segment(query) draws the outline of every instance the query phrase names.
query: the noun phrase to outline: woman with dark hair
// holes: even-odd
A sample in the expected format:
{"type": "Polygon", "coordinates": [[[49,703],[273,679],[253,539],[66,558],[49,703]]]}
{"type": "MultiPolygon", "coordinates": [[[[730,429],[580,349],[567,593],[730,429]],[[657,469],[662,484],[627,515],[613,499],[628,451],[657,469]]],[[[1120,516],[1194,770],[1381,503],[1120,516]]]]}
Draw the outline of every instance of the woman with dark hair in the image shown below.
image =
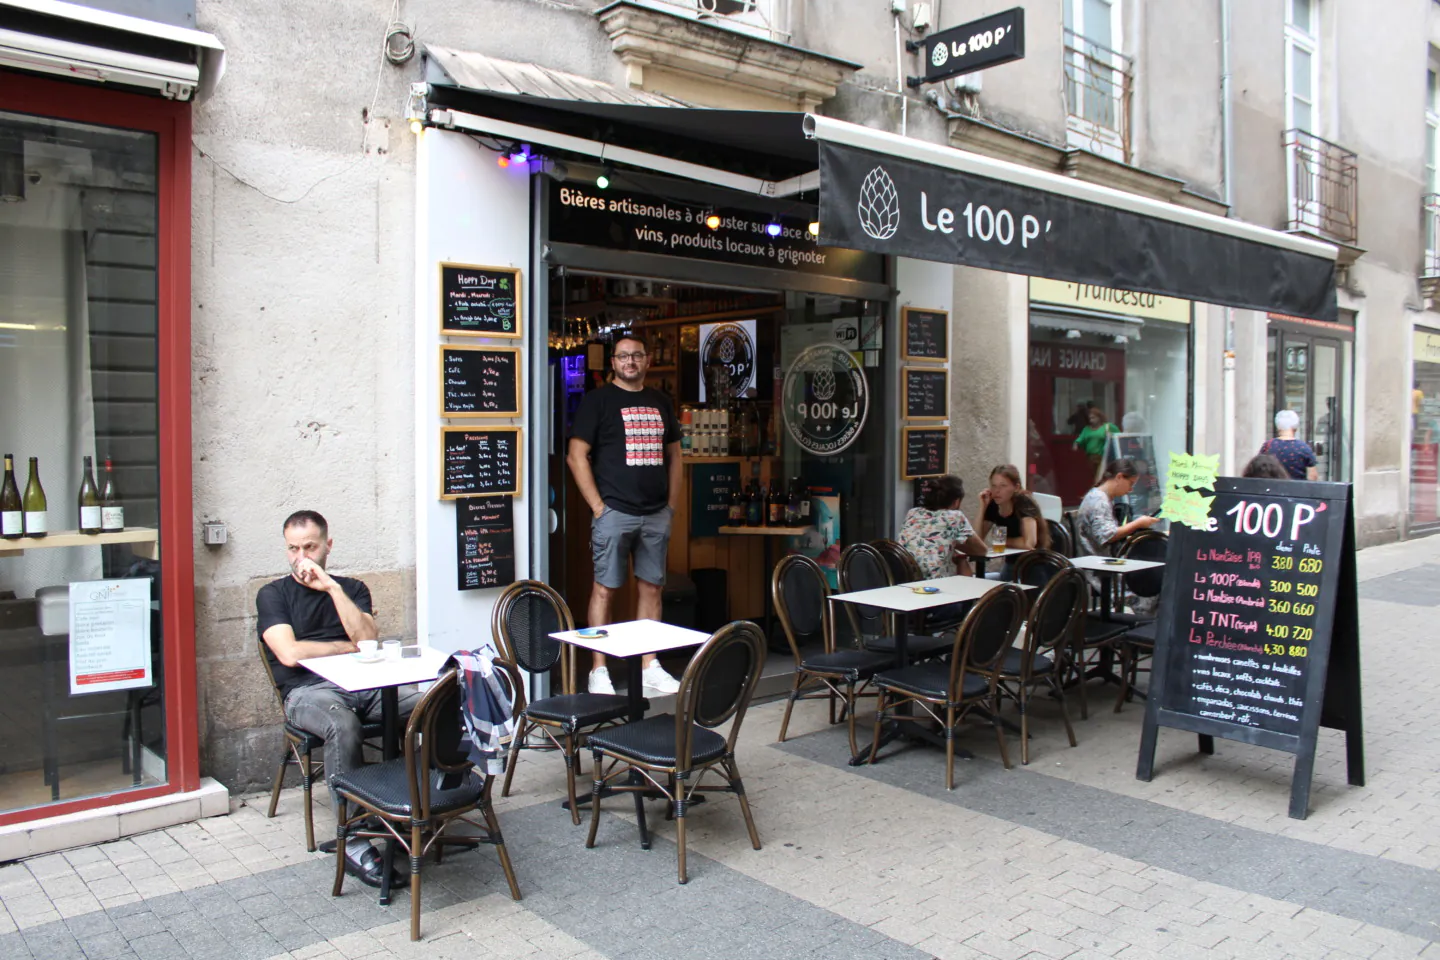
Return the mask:
{"type": "MultiPolygon", "coordinates": [[[[910,509],[907,513],[898,538],[900,543],[915,557],[926,580],[955,575],[956,569],[952,560],[957,550],[973,555],[983,555],[987,549],[960,508],[964,493],[963,483],[956,476],[946,475],[935,481],[922,499],[922,506],[910,509]]],[[[968,562],[962,561],[961,575],[969,575],[968,562]]]]}
{"type": "Polygon", "coordinates": [[[991,470],[988,489],[980,491],[982,517],[979,536],[986,543],[991,527],[1005,527],[1007,546],[1022,549],[1050,549],[1049,529],[1038,505],[1021,486],[1020,473],[1014,465],[1001,464],[991,470]]]}
{"type": "Polygon", "coordinates": [[[1105,546],[1137,530],[1153,526],[1159,519],[1151,516],[1138,517],[1122,525],[1116,523],[1112,502],[1117,498],[1131,493],[1140,472],[1134,459],[1121,458],[1108,463],[1099,483],[1086,494],[1076,514],[1078,546],[1084,554],[1103,555],[1105,546]]]}
{"type": "Polygon", "coordinates": [[[1266,454],[1257,454],[1245,465],[1241,477],[1250,478],[1279,479],[1287,480],[1292,479],[1292,475],[1276,457],[1266,454]]]}

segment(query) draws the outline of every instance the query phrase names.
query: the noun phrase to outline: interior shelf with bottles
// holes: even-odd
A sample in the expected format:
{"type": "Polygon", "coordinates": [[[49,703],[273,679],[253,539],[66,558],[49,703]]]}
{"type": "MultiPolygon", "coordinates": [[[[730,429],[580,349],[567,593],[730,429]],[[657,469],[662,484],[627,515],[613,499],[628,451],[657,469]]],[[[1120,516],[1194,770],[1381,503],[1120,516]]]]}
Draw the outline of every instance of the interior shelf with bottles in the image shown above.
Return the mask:
{"type": "Polygon", "coordinates": [[[158,530],[152,528],[134,527],[119,531],[88,534],[74,530],[53,532],[44,537],[28,537],[0,540],[0,557],[17,556],[28,550],[123,544],[131,544],[133,554],[150,559],[158,559],[159,546],[158,530]]]}

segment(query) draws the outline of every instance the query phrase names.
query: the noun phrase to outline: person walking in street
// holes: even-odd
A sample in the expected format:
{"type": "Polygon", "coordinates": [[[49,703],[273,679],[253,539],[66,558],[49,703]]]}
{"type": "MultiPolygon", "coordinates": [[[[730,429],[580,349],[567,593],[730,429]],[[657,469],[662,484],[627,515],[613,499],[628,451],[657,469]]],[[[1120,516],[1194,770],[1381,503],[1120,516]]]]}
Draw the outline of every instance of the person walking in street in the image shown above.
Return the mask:
{"type": "Polygon", "coordinates": [[[1108,438],[1119,431],[1118,427],[1109,421],[1103,410],[1097,406],[1091,406],[1088,411],[1087,423],[1077,436],[1073,446],[1083,452],[1098,476],[1100,466],[1105,455],[1108,438]]]}
{"type": "MultiPolygon", "coordinates": [[[[588,624],[593,627],[610,624],[613,595],[627,584],[632,557],[637,588],[637,618],[660,621],[671,524],[682,485],[680,431],[668,396],[644,384],[649,362],[644,341],[627,334],[616,340],[612,359],[613,381],[585,394],[576,413],[566,459],[580,493],[592,511],[591,542],[595,576],[588,606],[588,624]]],[[[644,696],[674,694],[680,686],[652,654],[643,659],[644,696]]],[[[588,692],[614,694],[604,654],[594,653],[588,680],[588,692]]]]}
{"type": "Polygon", "coordinates": [[[1275,416],[1276,437],[1263,444],[1259,453],[1272,456],[1283,465],[1292,479],[1318,481],[1317,458],[1309,444],[1296,438],[1300,417],[1294,410],[1281,410],[1275,416]]]}

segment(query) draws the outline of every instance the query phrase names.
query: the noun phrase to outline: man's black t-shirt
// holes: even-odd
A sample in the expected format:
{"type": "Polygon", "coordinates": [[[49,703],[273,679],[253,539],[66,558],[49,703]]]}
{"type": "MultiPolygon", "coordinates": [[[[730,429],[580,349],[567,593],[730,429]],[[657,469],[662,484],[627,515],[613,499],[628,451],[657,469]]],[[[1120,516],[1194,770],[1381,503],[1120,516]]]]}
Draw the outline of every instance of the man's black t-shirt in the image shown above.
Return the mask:
{"type": "Polygon", "coordinates": [[[632,392],[612,383],[585,394],[581,401],[572,426],[572,436],[589,444],[592,468],[600,495],[607,506],[627,514],[641,516],[656,513],[667,505],[669,497],[669,479],[665,461],[665,446],[679,441],[680,433],[669,398],[651,387],[632,392]]]}
{"type": "MultiPolygon", "coordinates": [[[[323,678],[302,666],[288,667],[279,661],[263,639],[264,632],[277,624],[289,624],[298,641],[332,641],[349,639],[333,602],[327,593],[302,585],[287,575],[263,586],[257,594],[258,631],[275,680],[284,696],[294,688],[322,682],[323,678]]],[[[372,612],[370,591],[362,581],[347,577],[331,575],[358,609],[366,614],[372,612]]]]}

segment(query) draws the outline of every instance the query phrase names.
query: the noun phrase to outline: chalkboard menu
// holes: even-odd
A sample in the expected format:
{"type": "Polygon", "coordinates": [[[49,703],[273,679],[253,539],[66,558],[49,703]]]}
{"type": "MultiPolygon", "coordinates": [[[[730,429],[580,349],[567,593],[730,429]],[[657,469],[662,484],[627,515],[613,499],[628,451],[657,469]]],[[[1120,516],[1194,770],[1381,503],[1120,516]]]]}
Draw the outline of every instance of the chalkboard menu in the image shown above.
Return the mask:
{"type": "Polygon", "coordinates": [[[510,496],[465,497],[456,501],[457,567],[457,588],[461,591],[505,586],[516,580],[514,538],[513,501],[510,496]]]}
{"type": "Polygon", "coordinates": [[[440,349],[440,372],[441,416],[453,418],[480,417],[514,417],[521,415],[520,372],[520,349],[513,347],[467,347],[442,345],[440,349]]]}
{"type": "Polygon", "coordinates": [[[1346,730],[1350,784],[1363,785],[1359,661],[1351,490],[1348,484],[1225,478],[1216,480],[1208,530],[1172,524],[1156,638],[1155,656],[1136,776],[1150,780],[1159,725],[1200,733],[1200,750],[1213,753],[1214,736],[1286,751],[1297,755],[1289,815],[1302,819],[1306,815],[1318,728],[1321,724],[1346,730]]]}
{"type": "Polygon", "coordinates": [[[903,404],[904,418],[912,420],[942,420],[948,416],[949,374],[945,368],[905,367],[903,371],[903,404]]]}
{"type": "Polygon", "coordinates": [[[517,268],[480,266],[450,263],[440,263],[441,335],[449,335],[517,338],[521,336],[521,271],[517,268]]]}
{"type": "Polygon", "coordinates": [[[949,336],[948,331],[948,312],[906,307],[902,309],[902,344],[903,360],[933,360],[944,361],[948,359],[949,336]]]}
{"type": "Polygon", "coordinates": [[[740,465],[734,463],[708,464],[702,460],[689,467],[691,495],[690,514],[690,533],[692,537],[711,537],[719,535],[719,528],[728,524],[728,514],[732,492],[741,489],[740,465]]]}
{"type": "Polygon", "coordinates": [[[517,494],[520,490],[520,427],[465,428],[461,427],[441,427],[441,499],[497,494],[517,494]]]}
{"type": "Polygon", "coordinates": [[[944,475],[948,469],[948,428],[902,428],[902,479],[910,479],[920,477],[944,475]]]}

